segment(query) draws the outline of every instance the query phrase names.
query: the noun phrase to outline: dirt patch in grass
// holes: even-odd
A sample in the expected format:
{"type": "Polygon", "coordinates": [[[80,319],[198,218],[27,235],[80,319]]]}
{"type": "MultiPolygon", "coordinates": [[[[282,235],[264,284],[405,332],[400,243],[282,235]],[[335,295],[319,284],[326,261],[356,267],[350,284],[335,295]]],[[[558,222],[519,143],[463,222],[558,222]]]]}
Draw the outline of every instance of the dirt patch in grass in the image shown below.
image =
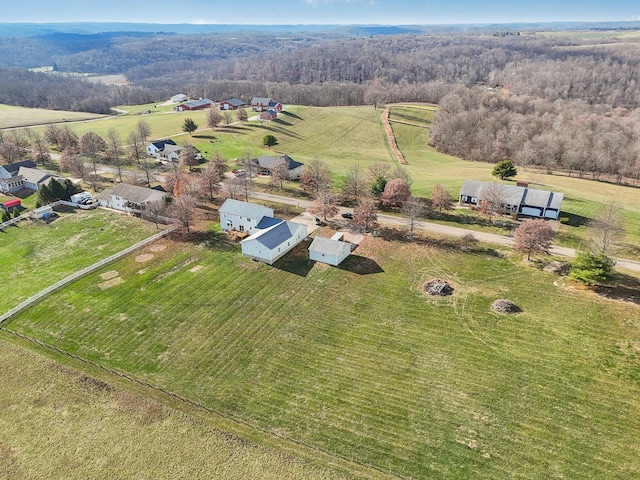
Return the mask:
{"type": "Polygon", "coordinates": [[[149,261],[153,259],[155,255],[151,254],[142,254],[137,256],[136,255],[135,261],[139,263],[141,263],[149,261]]]}
{"type": "Polygon", "coordinates": [[[105,272],[99,275],[104,280],[110,280],[114,278],[119,277],[119,275],[118,271],[114,270],[110,270],[112,271],[105,272]]]}
{"type": "Polygon", "coordinates": [[[118,276],[118,277],[112,279],[101,283],[99,285],[100,290],[104,290],[124,282],[122,278],[118,276]]]}
{"type": "Polygon", "coordinates": [[[132,418],[135,424],[139,426],[146,426],[163,420],[166,414],[166,409],[160,404],[152,399],[135,396],[125,391],[118,390],[116,397],[116,401],[120,410],[132,418]]]}
{"type": "Polygon", "coordinates": [[[160,244],[159,245],[155,245],[151,246],[150,250],[153,252],[160,252],[165,250],[166,249],[166,245],[160,244]]]}
{"type": "Polygon", "coordinates": [[[201,270],[204,267],[201,265],[197,265],[193,267],[188,271],[195,273],[201,270]]]}

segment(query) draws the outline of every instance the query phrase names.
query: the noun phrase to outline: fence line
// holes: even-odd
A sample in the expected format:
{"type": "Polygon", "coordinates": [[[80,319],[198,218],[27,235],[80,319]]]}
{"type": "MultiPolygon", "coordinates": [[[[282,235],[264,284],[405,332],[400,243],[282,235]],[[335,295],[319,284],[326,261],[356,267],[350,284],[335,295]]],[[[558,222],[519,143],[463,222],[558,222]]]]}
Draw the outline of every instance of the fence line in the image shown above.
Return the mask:
{"type": "Polygon", "coordinates": [[[66,285],[82,277],[139,249],[161,238],[174,231],[178,227],[175,225],[172,226],[113,255],[97,262],[74,273],[61,280],[39,292],[35,295],[27,299],[0,316],[0,326],[3,326],[10,318],[26,308],[34,304],[44,297],[66,285]]]}

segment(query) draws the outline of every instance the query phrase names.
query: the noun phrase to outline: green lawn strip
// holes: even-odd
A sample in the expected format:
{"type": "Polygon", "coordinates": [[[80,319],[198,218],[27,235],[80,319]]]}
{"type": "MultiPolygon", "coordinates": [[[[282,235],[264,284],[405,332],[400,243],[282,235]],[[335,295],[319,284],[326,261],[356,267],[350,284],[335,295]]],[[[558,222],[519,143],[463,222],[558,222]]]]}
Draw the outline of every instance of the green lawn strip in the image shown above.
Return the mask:
{"type": "Polygon", "coordinates": [[[3,293],[2,310],[6,311],[32,295],[77,271],[134,244],[155,233],[155,226],[137,219],[105,210],[99,209],[92,211],[78,211],[70,213],[62,213],[61,217],[49,224],[27,220],[21,222],[0,232],[2,247],[0,253],[0,283],[12,286],[3,293]]]}
{"type": "Polygon", "coordinates": [[[554,277],[507,259],[442,251],[375,239],[364,243],[342,269],[314,266],[305,277],[243,259],[235,248],[211,249],[186,246],[154,253],[155,259],[142,265],[132,257],[113,265],[125,282],[103,291],[98,289],[99,275],[88,276],[19,316],[9,327],[166,388],[251,424],[407,477],[449,476],[455,478],[528,478],[552,472],[551,476],[627,478],[638,474],[636,430],[640,427],[639,386],[632,375],[634,360],[617,345],[638,340],[638,324],[624,321],[637,315],[637,308],[553,286],[554,277]],[[429,300],[419,291],[420,283],[434,277],[447,278],[457,287],[452,298],[429,300]],[[495,298],[511,298],[524,312],[508,317],[491,314],[488,307],[495,298]],[[363,257],[375,260],[384,272],[360,276],[347,268],[357,269],[363,257]]]}
{"type": "MultiPolygon", "coordinates": [[[[164,478],[178,474],[191,478],[326,479],[350,478],[335,471],[306,462],[277,450],[260,446],[241,437],[221,432],[224,420],[199,411],[171,397],[155,392],[82,363],[76,365],[80,370],[64,365],[77,363],[72,359],[44,350],[47,355],[61,357],[62,364],[18,346],[25,343],[29,349],[34,346],[4,333],[0,335],[0,354],[3,360],[0,381],[4,388],[0,390],[0,452],[0,471],[12,478],[57,477],[63,467],[66,478],[137,477],[164,478]]],[[[288,448],[294,455],[305,449],[288,448]]]]}
{"type": "Polygon", "coordinates": [[[0,104],[0,128],[4,128],[19,127],[44,124],[56,122],[69,122],[82,121],[102,117],[102,115],[93,114],[84,112],[75,112],[30,108],[0,104]]]}

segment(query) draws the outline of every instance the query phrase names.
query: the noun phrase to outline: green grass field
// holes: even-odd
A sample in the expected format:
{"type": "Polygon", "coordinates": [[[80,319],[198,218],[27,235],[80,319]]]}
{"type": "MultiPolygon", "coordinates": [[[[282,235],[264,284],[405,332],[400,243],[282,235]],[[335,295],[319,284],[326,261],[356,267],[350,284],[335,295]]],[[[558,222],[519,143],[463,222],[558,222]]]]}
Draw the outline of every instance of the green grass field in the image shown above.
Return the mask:
{"type": "Polygon", "coordinates": [[[29,108],[0,104],[0,129],[15,127],[26,127],[51,123],[56,122],[72,122],[88,120],[103,117],[99,115],[82,112],[58,111],[53,110],[29,108]]]}
{"type": "Polygon", "coordinates": [[[309,264],[304,250],[272,268],[246,259],[212,233],[209,240],[196,246],[162,241],[73,284],[17,317],[8,327],[78,355],[168,389],[244,422],[407,478],[503,479],[516,478],[628,479],[640,476],[638,430],[640,426],[640,381],[637,346],[640,342],[640,311],[638,305],[599,298],[593,294],[554,284],[559,278],[491,252],[470,254],[368,238],[341,269],[309,264]],[[419,291],[422,282],[439,277],[454,283],[455,295],[442,299],[428,299],[419,291]],[[497,298],[510,298],[524,311],[508,317],[490,313],[489,304],[497,298]],[[102,290],[104,278],[117,275],[123,282],[102,290]]]}
{"type": "Polygon", "coordinates": [[[0,284],[8,286],[3,293],[0,311],[4,312],[34,294],[73,273],[130,246],[155,233],[155,226],[131,217],[105,210],[99,210],[61,213],[61,217],[49,224],[26,220],[4,230],[0,230],[0,284]]]}
{"type": "Polygon", "coordinates": [[[13,339],[5,334],[0,342],[1,361],[0,377],[0,477],[10,479],[59,478],[76,479],[101,478],[280,479],[332,479],[345,478],[326,469],[304,463],[291,457],[222,432],[202,420],[166,406],[147,396],[103,382],[75,369],[63,366],[47,358],[5,342],[13,339]]]}

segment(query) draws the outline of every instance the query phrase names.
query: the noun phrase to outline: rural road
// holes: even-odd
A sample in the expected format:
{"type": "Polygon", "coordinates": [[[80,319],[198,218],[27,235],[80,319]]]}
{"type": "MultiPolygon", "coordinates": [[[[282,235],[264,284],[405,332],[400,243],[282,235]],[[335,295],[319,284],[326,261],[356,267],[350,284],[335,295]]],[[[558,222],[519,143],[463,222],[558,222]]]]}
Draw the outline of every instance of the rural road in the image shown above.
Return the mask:
{"type": "MultiPolygon", "coordinates": [[[[460,237],[468,233],[472,233],[480,242],[496,244],[506,246],[513,246],[513,237],[485,232],[473,231],[458,227],[451,226],[422,221],[416,221],[414,224],[414,229],[451,236],[460,237]]],[[[250,196],[263,200],[298,206],[302,208],[308,208],[313,202],[304,200],[277,195],[259,192],[253,192],[250,196]]],[[[409,224],[407,219],[384,214],[378,214],[378,222],[385,225],[389,225],[406,227],[409,224]]],[[[640,261],[628,260],[630,259],[616,258],[616,267],[619,268],[640,272],[640,261]]],[[[551,254],[557,256],[572,258],[576,256],[576,251],[571,248],[553,245],[551,249],[551,254]]],[[[340,207],[340,211],[338,215],[345,212],[354,210],[348,208],[340,207]]]]}

